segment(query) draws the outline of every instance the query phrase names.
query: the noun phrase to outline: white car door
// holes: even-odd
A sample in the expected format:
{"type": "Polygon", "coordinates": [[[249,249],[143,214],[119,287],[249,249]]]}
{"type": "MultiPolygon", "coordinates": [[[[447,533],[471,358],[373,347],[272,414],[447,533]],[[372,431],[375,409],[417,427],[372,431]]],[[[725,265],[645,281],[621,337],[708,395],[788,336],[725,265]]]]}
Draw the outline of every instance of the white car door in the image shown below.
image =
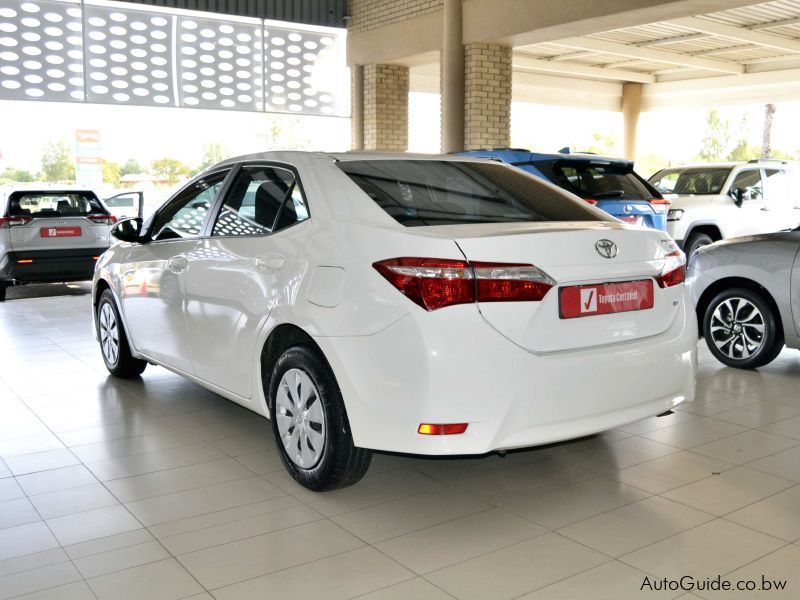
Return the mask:
{"type": "Polygon", "coordinates": [[[775,231],[779,228],[776,213],[767,202],[764,196],[764,190],[760,168],[755,166],[743,169],[736,174],[732,183],[730,191],[731,196],[737,199],[741,196],[741,203],[729,223],[729,237],[734,237],[775,231]]]}
{"type": "Polygon", "coordinates": [[[190,340],[187,334],[185,315],[185,290],[189,256],[199,244],[209,212],[228,172],[227,170],[195,180],[162,208],[154,219],[147,232],[149,241],[131,246],[121,268],[123,287],[121,302],[132,341],[137,350],[162,363],[188,373],[193,373],[190,351],[190,340]]]}
{"type": "Polygon", "coordinates": [[[195,375],[246,399],[251,396],[251,369],[256,338],[276,299],[298,281],[296,275],[302,267],[296,259],[310,233],[309,213],[296,173],[284,166],[258,164],[243,166],[235,176],[220,205],[209,237],[205,238],[190,255],[186,295],[186,313],[195,375]]]}
{"type": "Polygon", "coordinates": [[[774,219],[776,230],[786,230],[796,228],[800,215],[800,200],[793,201],[793,195],[787,169],[781,166],[764,168],[764,176],[765,198],[774,219]]]}

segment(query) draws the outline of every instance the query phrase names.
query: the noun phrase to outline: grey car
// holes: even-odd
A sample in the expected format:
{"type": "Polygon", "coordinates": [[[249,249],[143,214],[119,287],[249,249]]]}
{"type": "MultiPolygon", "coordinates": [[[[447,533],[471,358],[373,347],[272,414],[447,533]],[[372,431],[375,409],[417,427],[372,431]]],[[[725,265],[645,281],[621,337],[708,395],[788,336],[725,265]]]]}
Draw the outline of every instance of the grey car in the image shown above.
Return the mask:
{"type": "Polygon", "coordinates": [[[791,348],[800,348],[800,260],[797,253],[800,248],[800,229],[724,240],[699,249],[691,259],[687,273],[687,280],[697,313],[699,329],[712,353],[723,363],[732,367],[750,369],[766,365],[776,357],[785,345],[791,348]]]}

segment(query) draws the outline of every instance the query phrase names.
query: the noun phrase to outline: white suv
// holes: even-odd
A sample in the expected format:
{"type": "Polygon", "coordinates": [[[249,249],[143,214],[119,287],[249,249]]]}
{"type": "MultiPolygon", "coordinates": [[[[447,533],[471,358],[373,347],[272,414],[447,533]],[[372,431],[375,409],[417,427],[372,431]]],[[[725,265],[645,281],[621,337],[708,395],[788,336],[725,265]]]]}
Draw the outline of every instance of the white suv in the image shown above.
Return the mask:
{"type": "Polygon", "coordinates": [[[92,190],[81,188],[53,187],[41,183],[0,187],[0,301],[5,300],[7,287],[20,283],[92,280],[95,262],[110,245],[110,228],[117,220],[92,190]]]}
{"type": "Polygon", "coordinates": [[[722,239],[795,228],[800,220],[800,198],[796,199],[799,173],[797,167],[784,161],[761,159],[743,163],[704,164],[663,169],[650,178],[649,182],[672,202],[668,215],[667,230],[689,257],[700,247],[722,239]]]}

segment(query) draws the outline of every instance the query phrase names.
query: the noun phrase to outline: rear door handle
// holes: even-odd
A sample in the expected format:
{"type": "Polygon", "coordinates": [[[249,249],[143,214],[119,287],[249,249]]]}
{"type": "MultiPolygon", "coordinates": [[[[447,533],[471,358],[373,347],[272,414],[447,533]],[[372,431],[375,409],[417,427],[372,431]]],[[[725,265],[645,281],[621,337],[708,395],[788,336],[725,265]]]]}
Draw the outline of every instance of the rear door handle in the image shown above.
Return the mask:
{"type": "Polygon", "coordinates": [[[254,265],[258,271],[278,271],[284,266],[285,262],[284,257],[277,255],[269,255],[264,257],[254,259],[254,265]]]}
{"type": "Polygon", "coordinates": [[[167,269],[171,272],[177,274],[181,273],[187,268],[188,264],[188,260],[185,256],[181,255],[177,255],[169,259],[167,263],[167,269]]]}

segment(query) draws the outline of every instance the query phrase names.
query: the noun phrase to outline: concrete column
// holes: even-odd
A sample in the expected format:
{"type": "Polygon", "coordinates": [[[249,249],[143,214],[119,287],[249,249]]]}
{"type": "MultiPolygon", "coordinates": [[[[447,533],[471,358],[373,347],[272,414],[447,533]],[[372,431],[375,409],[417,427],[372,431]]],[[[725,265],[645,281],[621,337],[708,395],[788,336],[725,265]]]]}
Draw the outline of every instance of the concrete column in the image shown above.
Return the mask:
{"type": "Polygon", "coordinates": [[[507,147],[510,143],[510,123],[512,68],[511,60],[512,52],[510,47],[494,44],[478,43],[464,45],[465,76],[464,87],[464,148],[468,150],[495,147],[507,147]]]}
{"type": "Polygon", "coordinates": [[[351,149],[356,150],[360,150],[364,148],[364,69],[363,65],[353,65],[351,68],[351,81],[352,85],[351,92],[351,149]]]}
{"type": "Polygon", "coordinates": [[[441,120],[442,133],[441,148],[443,153],[459,151],[464,149],[464,61],[462,0],[444,0],[443,13],[443,45],[440,64],[441,120]]]}
{"type": "Polygon", "coordinates": [[[635,160],[636,154],[637,131],[639,118],[641,110],[642,91],[643,87],[641,83],[627,83],[623,84],[622,97],[623,128],[624,134],[624,155],[626,159],[635,160]]]}
{"type": "Polygon", "coordinates": [[[364,66],[363,77],[363,146],[364,150],[379,150],[406,151],[408,144],[408,110],[409,68],[401,65],[387,64],[369,64],[364,66]]]}

